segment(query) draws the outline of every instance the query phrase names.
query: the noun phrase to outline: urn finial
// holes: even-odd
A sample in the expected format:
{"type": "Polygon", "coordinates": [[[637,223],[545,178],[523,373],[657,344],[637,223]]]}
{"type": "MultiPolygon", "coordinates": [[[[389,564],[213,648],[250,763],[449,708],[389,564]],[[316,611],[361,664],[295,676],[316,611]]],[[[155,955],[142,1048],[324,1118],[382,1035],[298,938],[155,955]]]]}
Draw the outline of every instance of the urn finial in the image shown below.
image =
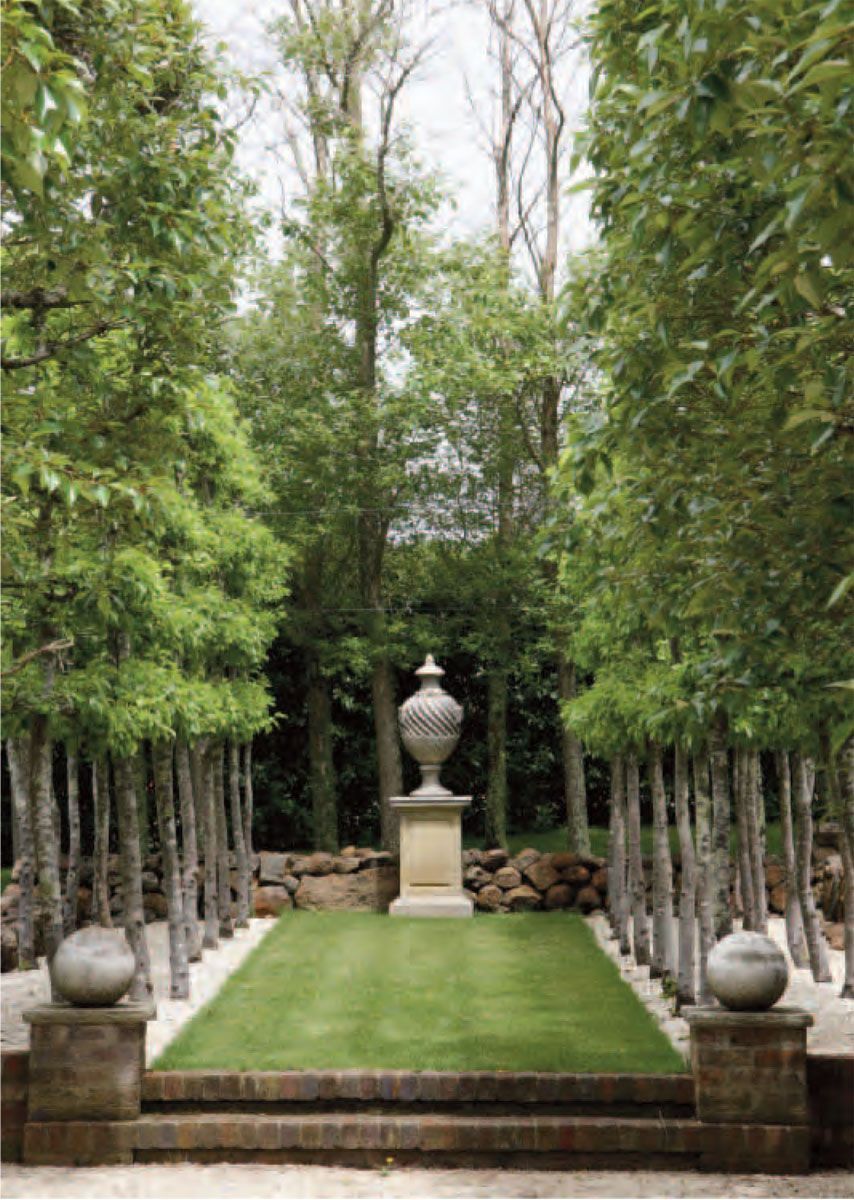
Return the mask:
{"type": "Polygon", "coordinates": [[[450,795],[450,791],[442,785],[439,778],[441,767],[458,743],[463,715],[463,707],[442,688],[440,681],[445,672],[435,661],[432,655],[427,655],[424,663],[415,673],[421,680],[421,689],[401,705],[399,711],[399,723],[402,740],[407,750],[420,765],[422,776],[422,785],[413,791],[414,796],[450,795]]]}

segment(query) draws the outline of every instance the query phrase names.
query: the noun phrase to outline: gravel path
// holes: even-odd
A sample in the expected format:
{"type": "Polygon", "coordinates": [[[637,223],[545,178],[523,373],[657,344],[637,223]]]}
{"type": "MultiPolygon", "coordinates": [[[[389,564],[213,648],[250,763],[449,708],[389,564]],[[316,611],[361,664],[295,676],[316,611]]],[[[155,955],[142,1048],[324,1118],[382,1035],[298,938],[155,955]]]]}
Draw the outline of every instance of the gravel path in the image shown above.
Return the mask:
{"type": "Polygon", "coordinates": [[[270,1197],[363,1197],[367,1198],[452,1197],[632,1197],[746,1197],[851,1197],[854,1193],[854,1173],[832,1172],[794,1177],[657,1172],[545,1172],[396,1169],[385,1171],[298,1166],[233,1165],[179,1165],[75,1169],[4,1167],[1,1192],[4,1197],[75,1197],[87,1200],[133,1198],[153,1200],[252,1200],[270,1197]]]}
{"type": "MultiPolygon", "coordinates": [[[[221,939],[217,950],[206,950],[202,961],[190,964],[190,1000],[169,1000],[168,926],[167,922],[154,922],[146,927],[148,938],[158,1018],[148,1024],[146,1061],[151,1065],[184,1024],[217,993],[225,980],[273,927],[275,922],[269,919],[252,918],[248,929],[238,929],[232,939],[221,939]]],[[[29,1043],[29,1028],[21,1018],[24,1010],[49,999],[49,982],[45,960],[37,971],[6,973],[0,982],[0,1009],[2,1016],[0,1043],[3,1047],[27,1047],[29,1043]]]]}
{"type": "MultiPolygon", "coordinates": [[[[779,1003],[803,1009],[813,1014],[814,1024],[807,1034],[808,1050],[813,1053],[854,1054],[854,1001],[842,999],[840,993],[844,978],[844,953],[828,948],[833,983],[816,984],[809,969],[796,969],[788,953],[786,941],[785,922],[782,917],[770,916],[769,921],[769,934],[784,951],[790,970],[789,984],[779,1003]]],[[[646,1007],[653,1013],[677,1050],[687,1058],[689,1043],[688,1025],[684,1019],[672,1015],[672,1002],[663,996],[660,981],[649,979],[649,967],[637,967],[632,958],[620,956],[617,941],[610,939],[610,930],[605,913],[596,913],[586,919],[602,948],[619,966],[623,977],[633,988],[646,1007]]]]}

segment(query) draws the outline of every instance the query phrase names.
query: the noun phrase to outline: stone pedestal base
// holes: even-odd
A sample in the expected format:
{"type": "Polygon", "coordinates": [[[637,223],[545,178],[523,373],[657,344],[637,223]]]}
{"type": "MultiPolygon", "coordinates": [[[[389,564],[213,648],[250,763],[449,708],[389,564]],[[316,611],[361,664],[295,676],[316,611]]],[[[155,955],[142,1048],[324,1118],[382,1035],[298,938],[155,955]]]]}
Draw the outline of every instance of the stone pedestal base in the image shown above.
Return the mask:
{"type": "Polygon", "coordinates": [[[458,897],[399,897],[390,905],[389,912],[392,916],[465,918],[473,916],[473,902],[467,897],[462,895],[458,897]]]}
{"type": "Polygon", "coordinates": [[[81,1008],[62,1003],[43,1004],[24,1013],[24,1020],[31,1025],[31,1044],[29,1069],[28,1122],[133,1120],[140,1115],[142,1074],[145,1068],[145,1042],[146,1024],[155,1014],[154,1005],[128,1002],[107,1008],[81,1008]]]}
{"type": "Polygon", "coordinates": [[[389,801],[400,817],[400,896],[389,908],[390,915],[396,916],[465,918],[473,916],[473,902],[463,893],[461,855],[461,813],[471,802],[471,797],[437,796],[422,796],[394,797],[389,801]]]}

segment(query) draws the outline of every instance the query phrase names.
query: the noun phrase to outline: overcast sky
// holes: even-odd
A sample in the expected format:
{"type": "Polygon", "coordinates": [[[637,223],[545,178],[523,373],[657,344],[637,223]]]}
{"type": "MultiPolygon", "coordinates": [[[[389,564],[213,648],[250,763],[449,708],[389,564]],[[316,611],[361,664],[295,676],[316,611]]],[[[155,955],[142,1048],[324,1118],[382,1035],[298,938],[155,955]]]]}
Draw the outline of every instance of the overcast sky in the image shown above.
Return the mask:
{"type": "MultiPolygon", "coordinates": [[[[488,124],[493,110],[491,95],[495,68],[488,54],[488,25],[482,8],[472,3],[446,7],[430,20],[427,32],[435,37],[433,52],[417,78],[405,89],[399,110],[412,129],[415,145],[424,165],[441,176],[457,207],[442,214],[442,225],[454,236],[468,235],[494,228],[492,167],[468,97],[469,90],[479,111],[488,124]]],[[[285,0],[193,0],[194,8],[214,40],[225,42],[229,60],[243,71],[254,74],[277,71],[276,50],[266,31],[267,24],[285,10],[285,0]]],[[[257,181],[266,204],[278,210],[284,197],[287,204],[288,178],[282,162],[281,120],[271,97],[260,101],[253,120],[241,130],[240,162],[245,170],[257,181]]],[[[566,251],[588,245],[594,235],[586,215],[585,193],[567,198],[562,231],[566,251]]],[[[579,54],[566,74],[565,92],[571,127],[576,130],[582,122],[587,93],[587,67],[579,54]]]]}

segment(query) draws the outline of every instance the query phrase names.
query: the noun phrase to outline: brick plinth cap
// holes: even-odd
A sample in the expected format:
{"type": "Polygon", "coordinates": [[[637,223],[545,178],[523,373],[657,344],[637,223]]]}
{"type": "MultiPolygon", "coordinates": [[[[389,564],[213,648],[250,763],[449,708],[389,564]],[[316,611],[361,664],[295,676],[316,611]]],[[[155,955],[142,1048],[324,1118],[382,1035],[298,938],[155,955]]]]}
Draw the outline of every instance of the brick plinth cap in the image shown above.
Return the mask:
{"type": "Polygon", "coordinates": [[[730,1010],[720,1007],[700,1006],[682,1008],[680,1015],[692,1026],[710,1028],[718,1026],[731,1026],[765,1028],[810,1028],[814,1023],[814,1016],[805,1010],[787,1007],[772,1008],[764,1011],[740,1011],[730,1010]]]}
{"type": "Polygon", "coordinates": [[[46,1003],[25,1011],[22,1019],[30,1025],[126,1025],[149,1021],[156,1017],[156,1006],[151,1002],[133,1002],[129,1001],[108,1007],[86,1007],[76,1006],[63,1002],[46,1003]]]}

